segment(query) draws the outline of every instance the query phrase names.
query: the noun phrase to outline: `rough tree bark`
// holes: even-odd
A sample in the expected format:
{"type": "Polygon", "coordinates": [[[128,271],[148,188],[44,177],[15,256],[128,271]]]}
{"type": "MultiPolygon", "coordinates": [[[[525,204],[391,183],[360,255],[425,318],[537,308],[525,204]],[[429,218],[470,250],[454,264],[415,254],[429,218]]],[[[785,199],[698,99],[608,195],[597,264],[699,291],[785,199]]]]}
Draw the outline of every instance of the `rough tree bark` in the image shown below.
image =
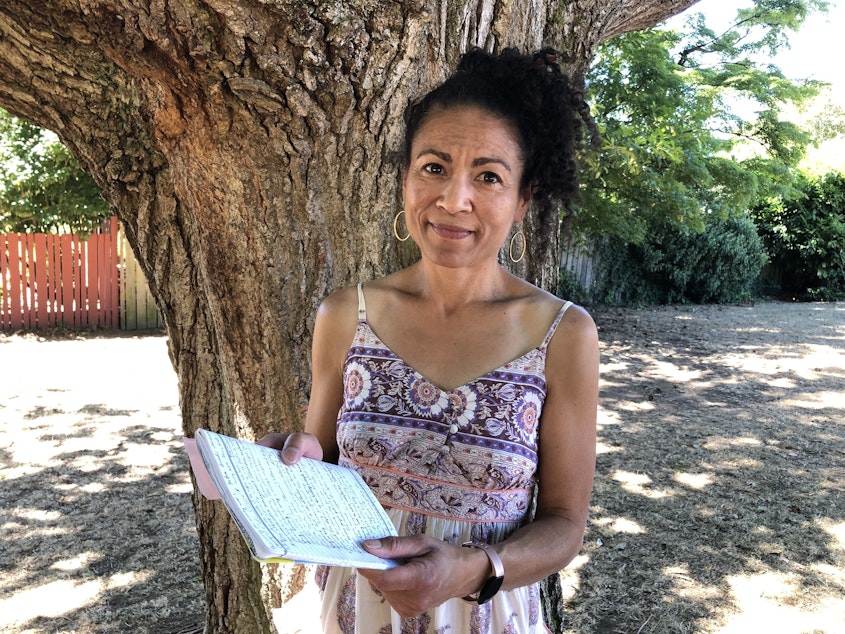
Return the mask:
{"type": "MultiPolygon", "coordinates": [[[[332,289],[394,270],[414,258],[391,238],[391,221],[401,202],[396,161],[406,104],[445,76],[462,52],[475,44],[495,51],[509,45],[530,50],[549,44],[573,56],[568,70],[575,81],[582,81],[596,44],[617,34],[648,27],[688,7],[697,0],[364,0],[331,2],[279,0],[4,0],[0,7],[0,104],[13,114],[55,131],[100,185],[127,233],[162,313],[179,382],[184,431],[189,435],[200,426],[253,440],[269,430],[301,428],[308,393],[310,328],[317,303],[332,289]]],[[[207,632],[268,632],[270,606],[277,606],[296,579],[279,580],[279,570],[251,562],[234,526],[219,506],[194,499],[208,606],[207,632]]],[[[557,232],[545,252],[530,251],[526,275],[546,288],[555,288],[557,232]]]]}

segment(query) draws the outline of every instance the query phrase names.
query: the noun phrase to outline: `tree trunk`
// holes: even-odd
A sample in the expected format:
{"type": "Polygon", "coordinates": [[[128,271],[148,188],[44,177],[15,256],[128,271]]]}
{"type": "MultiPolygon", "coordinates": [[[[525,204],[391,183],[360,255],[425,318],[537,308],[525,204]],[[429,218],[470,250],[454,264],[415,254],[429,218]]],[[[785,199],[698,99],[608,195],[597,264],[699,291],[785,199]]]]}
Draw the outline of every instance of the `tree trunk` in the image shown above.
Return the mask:
{"type": "MultiPolygon", "coordinates": [[[[693,4],[694,0],[535,0],[300,2],[285,0],[93,0],[5,0],[0,8],[0,104],[12,113],[56,132],[98,183],[123,225],[162,313],[179,384],[184,430],[190,436],[199,426],[252,440],[271,430],[301,429],[309,388],[309,343],[315,307],[330,290],[397,269],[413,259],[413,249],[399,246],[392,237],[391,220],[401,204],[397,161],[406,104],[443,78],[468,46],[535,48],[549,44],[572,55],[571,76],[581,82],[597,43],[615,34],[647,27],[693,4]]],[[[278,569],[253,563],[223,507],[194,497],[208,605],[207,632],[269,632],[269,612],[288,592],[278,569]]],[[[553,290],[557,280],[557,226],[545,251],[528,250],[527,277],[553,290]]]]}

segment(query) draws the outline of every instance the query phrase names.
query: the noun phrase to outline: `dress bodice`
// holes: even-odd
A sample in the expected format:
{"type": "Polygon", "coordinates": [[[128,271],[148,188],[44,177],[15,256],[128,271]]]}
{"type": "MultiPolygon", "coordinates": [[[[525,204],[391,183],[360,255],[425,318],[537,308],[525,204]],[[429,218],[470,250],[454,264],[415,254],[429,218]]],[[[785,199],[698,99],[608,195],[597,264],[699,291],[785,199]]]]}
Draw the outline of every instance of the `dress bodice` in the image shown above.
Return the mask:
{"type": "Polygon", "coordinates": [[[359,286],[359,323],[344,365],[344,400],[339,414],[337,434],[341,463],[360,472],[383,505],[438,516],[473,521],[521,521],[528,511],[536,475],[539,422],[546,393],[545,369],[546,349],[569,303],[563,304],[541,344],[524,355],[454,389],[443,390],[409,365],[380,340],[368,323],[362,293],[359,286]]]}

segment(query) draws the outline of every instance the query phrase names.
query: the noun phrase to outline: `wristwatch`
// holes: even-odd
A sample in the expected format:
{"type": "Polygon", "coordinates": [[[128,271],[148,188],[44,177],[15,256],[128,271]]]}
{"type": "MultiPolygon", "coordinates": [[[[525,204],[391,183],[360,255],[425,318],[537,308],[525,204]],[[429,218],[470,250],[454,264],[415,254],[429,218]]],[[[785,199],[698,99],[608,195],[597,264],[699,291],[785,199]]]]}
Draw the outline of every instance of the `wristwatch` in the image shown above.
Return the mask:
{"type": "Polygon", "coordinates": [[[483,550],[487,556],[493,568],[493,575],[485,582],[480,591],[474,594],[463,597],[464,601],[475,603],[481,605],[489,601],[501,588],[504,578],[504,569],[501,559],[495,550],[489,545],[483,542],[475,541],[463,542],[462,547],[475,548],[483,550]]]}

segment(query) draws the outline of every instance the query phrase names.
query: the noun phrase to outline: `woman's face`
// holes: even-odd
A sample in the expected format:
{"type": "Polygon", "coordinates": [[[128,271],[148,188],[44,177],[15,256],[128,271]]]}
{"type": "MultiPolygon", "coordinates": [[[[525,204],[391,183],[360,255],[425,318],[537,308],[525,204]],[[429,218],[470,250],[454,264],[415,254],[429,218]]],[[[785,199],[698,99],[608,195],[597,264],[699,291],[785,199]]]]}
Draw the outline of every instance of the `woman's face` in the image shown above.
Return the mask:
{"type": "Polygon", "coordinates": [[[460,107],[432,112],[420,127],[412,143],[409,165],[403,179],[405,218],[411,236],[419,246],[423,257],[439,265],[450,267],[471,267],[496,261],[500,249],[515,222],[522,221],[530,198],[530,188],[520,188],[524,164],[515,133],[502,119],[476,107],[460,107]]]}

